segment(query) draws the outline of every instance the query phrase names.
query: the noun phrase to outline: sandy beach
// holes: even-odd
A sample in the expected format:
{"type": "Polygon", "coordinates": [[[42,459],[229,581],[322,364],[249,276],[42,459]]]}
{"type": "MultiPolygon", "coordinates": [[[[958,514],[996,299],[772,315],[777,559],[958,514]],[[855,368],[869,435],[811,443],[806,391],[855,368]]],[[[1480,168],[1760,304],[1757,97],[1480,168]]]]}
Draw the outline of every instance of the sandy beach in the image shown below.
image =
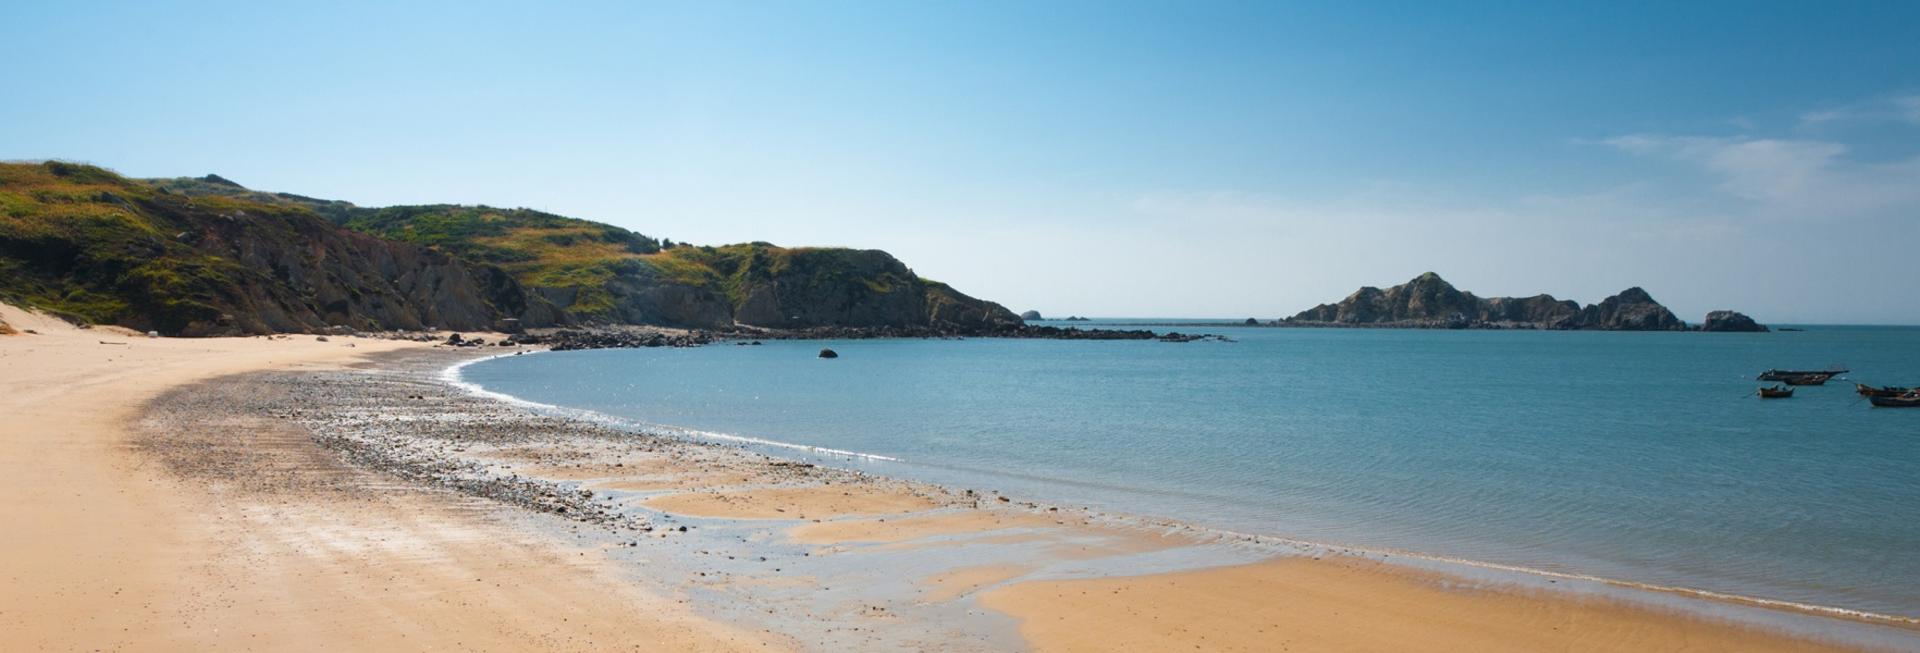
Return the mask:
{"type": "Polygon", "coordinates": [[[255,449],[258,458],[235,472],[297,469],[361,491],[262,490],[258,478],[181,476],[137,445],[135,423],[145,403],[164,391],[223,375],[265,370],[317,370],[361,363],[368,355],[422,346],[416,343],[348,338],[151,339],[116,328],[76,329],[61,322],[7,308],[0,318],[22,333],[0,339],[0,413],[7,415],[0,439],[0,515],[10,536],[0,539],[0,630],[7,650],[606,650],[660,647],[682,650],[769,650],[782,648],[776,639],[701,619],[673,600],[637,592],[597,556],[528,534],[496,516],[495,507],[369,477],[320,454],[302,434],[265,421],[232,425],[238,448],[255,449]]]}
{"type": "Polygon", "coordinates": [[[440,379],[440,369],[483,354],[413,342],[337,337],[154,339],[112,328],[81,329],[8,307],[0,315],[19,334],[0,336],[0,401],[7,416],[0,439],[0,515],[14,535],[0,540],[0,624],[9,650],[635,650],[1800,651],[1920,648],[1911,624],[1864,623],[1786,610],[1692,599],[1709,609],[1688,610],[1670,595],[1557,588],[1450,574],[1322,548],[1238,541],[1199,529],[966,489],[930,486],[789,460],[744,447],[649,435],[468,394],[440,379]]]}

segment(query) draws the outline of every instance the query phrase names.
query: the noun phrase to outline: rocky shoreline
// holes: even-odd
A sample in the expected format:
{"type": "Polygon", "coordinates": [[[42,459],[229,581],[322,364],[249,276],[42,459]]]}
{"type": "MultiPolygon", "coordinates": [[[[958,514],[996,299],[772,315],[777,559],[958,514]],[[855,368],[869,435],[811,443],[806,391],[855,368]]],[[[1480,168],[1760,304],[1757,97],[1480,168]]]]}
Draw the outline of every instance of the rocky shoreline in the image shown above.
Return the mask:
{"type": "MultiPolygon", "coordinates": [[[[318,410],[284,406],[268,410],[274,417],[294,421],[312,432],[316,442],[354,466],[607,529],[624,533],[688,532],[621,509],[608,497],[556,479],[513,472],[501,460],[542,468],[564,468],[607,463],[612,470],[624,469],[623,458],[667,459],[671,468],[742,474],[766,484],[815,483],[877,483],[883,480],[860,473],[777,459],[731,446],[624,428],[592,421],[536,413],[506,402],[470,395],[438,378],[441,369],[471,356],[432,352],[390,359],[381,371],[354,370],[265,377],[263,383],[283,385],[304,404],[326,407],[318,410]]],[[[913,492],[933,496],[939,489],[915,487],[913,492]]]]}
{"type": "Polygon", "coordinates": [[[1149,340],[1174,343],[1205,341],[1234,342],[1221,334],[1158,333],[1148,330],[1089,329],[1067,327],[1019,325],[989,330],[961,330],[921,327],[817,327],[805,329],[762,329],[743,327],[715,331],[633,326],[545,329],[514,333],[495,341],[454,333],[443,339],[437,335],[417,332],[390,332],[364,335],[383,338],[433,342],[459,348],[541,346],[554,351],[618,348],[695,347],[724,342],[747,345],[769,340],[858,340],[887,338],[962,339],[971,337],[1070,340],[1149,340]]]}

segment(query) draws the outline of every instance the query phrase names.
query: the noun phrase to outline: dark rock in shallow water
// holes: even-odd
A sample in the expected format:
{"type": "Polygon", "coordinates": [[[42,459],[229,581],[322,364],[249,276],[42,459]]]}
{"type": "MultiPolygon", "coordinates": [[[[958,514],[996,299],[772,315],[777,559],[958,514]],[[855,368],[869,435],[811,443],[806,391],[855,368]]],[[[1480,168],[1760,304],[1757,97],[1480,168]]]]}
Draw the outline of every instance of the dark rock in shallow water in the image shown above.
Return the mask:
{"type": "Polygon", "coordinates": [[[824,348],[819,351],[818,358],[837,358],[838,354],[833,350],[828,348],[824,348]]]}
{"type": "Polygon", "coordinates": [[[1224,342],[1234,342],[1233,340],[1221,335],[1213,334],[1185,334],[1178,332],[1170,332],[1156,337],[1157,341],[1180,343],[1209,340],[1214,340],[1224,342]]]}
{"type": "Polygon", "coordinates": [[[1710,312],[1699,330],[1710,332],[1769,332],[1768,326],[1759,324],[1750,317],[1736,311],[1722,310],[1710,312]]]}
{"type": "Polygon", "coordinates": [[[1040,320],[1044,319],[1041,313],[1035,310],[1029,310],[1019,314],[1022,319],[1027,321],[1040,320]]]}
{"type": "Polygon", "coordinates": [[[883,338],[925,338],[958,339],[966,337],[987,337],[1068,340],[1159,340],[1165,342],[1189,342],[1197,340],[1232,341],[1217,334],[1190,334],[1170,333],[1163,336],[1147,330],[1088,329],[1068,327],[1021,325],[1004,325],[990,330],[955,330],[921,327],[876,327],[872,328],[826,327],[787,330],[750,329],[734,328],[715,333],[700,331],[678,333],[639,327],[612,327],[577,329],[558,329],[540,333],[512,334],[502,345],[544,345],[555,351],[606,348],[660,347],[689,347],[709,344],[718,339],[732,340],[739,345],[761,345],[763,340],[853,340],[883,338]]]}
{"type": "Polygon", "coordinates": [[[592,349],[657,347],[692,347],[713,343],[713,337],[706,332],[674,333],[643,329],[610,329],[600,330],[578,329],[560,329],[544,334],[517,334],[510,336],[507,342],[523,345],[547,345],[551,351],[566,351],[592,349]]]}

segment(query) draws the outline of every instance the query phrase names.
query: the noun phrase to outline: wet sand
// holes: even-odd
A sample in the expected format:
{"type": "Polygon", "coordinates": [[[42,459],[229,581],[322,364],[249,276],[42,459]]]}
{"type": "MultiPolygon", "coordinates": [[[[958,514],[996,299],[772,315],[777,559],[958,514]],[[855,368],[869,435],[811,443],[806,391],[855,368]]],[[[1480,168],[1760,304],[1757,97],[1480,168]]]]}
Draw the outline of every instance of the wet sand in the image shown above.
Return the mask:
{"type": "Polygon", "coordinates": [[[1920,649],[1910,627],[1851,623],[1754,606],[1687,612],[1658,601],[1450,575],[1312,547],[1246,540],[1179,525],[897,480],[769,456],[744,446],[641,433],[466,394],[439,379],[440,369],[479,354],[408,343],[335,338],[159,340],[112,335],[129,345],[94,345],[105,330],[61,332],[15,310],[0,320],[55,333],[0,337],[8,422],[0,447],[5,519],[30,535],[0,544],[11,586],[0,590],[0,621],[11,648],[475,650],[1083,650],[1759,650],[1920,649]],[[1781,630],[1794,619],[1832,622],[1868,636],[1831,639],[1820,629],[1781,630]]]}
{"type": "Polygon", "coordinates": [[[1702,620],[1690,616],[1598,599],[1581,599],[1542,590],[1530,592],[1461,583],[1455,579],[1359,558],[1337,556],[1323,559],[1292,557],[1249,565],[1147,576],[1021,583],[984,594],[981,604],[1022,617],[1021,631],[1038,649],[1056,651],[1167,650],[1253,651],[1459,651],[1463,652],[1600,651],[1829,651],[1847,648],[1702,620]]]}

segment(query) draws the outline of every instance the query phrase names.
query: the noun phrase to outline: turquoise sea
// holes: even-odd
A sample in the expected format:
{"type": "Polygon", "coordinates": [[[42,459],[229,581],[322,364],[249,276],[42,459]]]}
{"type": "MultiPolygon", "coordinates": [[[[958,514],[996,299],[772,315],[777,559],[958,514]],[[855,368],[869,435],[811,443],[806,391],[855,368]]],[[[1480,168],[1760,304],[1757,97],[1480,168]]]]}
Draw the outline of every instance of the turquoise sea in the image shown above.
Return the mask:
{"type": "Polygon", "coordinates": [[[1920,386],[1920,328],[1835,326],[1762,334],[1284,329],[1222,325],[1155,329],[1225,334],[1238,342],[1159,343],[983,339],[768,342],[762,346],[583,351],[500,358],[465,367],[463,380],[526,400],[588,410],[634,422],[863,454],[836,455],[762,446],[835,464],[1035,499],[1170,518],[1228,530],[1433,555],[1903,616],[1920,616],[1920,409],[1872,409],[1852,392],[1851,382],[1920,386]],[[1839,362],[1854,371],[1824,387],[1804,387],[1792,400],[1758,400],[1754,375],[1767,368],[1821,368],[1839,362]],[[838,360],[815,357],[822,346],[839,351],[838,360]]]}

